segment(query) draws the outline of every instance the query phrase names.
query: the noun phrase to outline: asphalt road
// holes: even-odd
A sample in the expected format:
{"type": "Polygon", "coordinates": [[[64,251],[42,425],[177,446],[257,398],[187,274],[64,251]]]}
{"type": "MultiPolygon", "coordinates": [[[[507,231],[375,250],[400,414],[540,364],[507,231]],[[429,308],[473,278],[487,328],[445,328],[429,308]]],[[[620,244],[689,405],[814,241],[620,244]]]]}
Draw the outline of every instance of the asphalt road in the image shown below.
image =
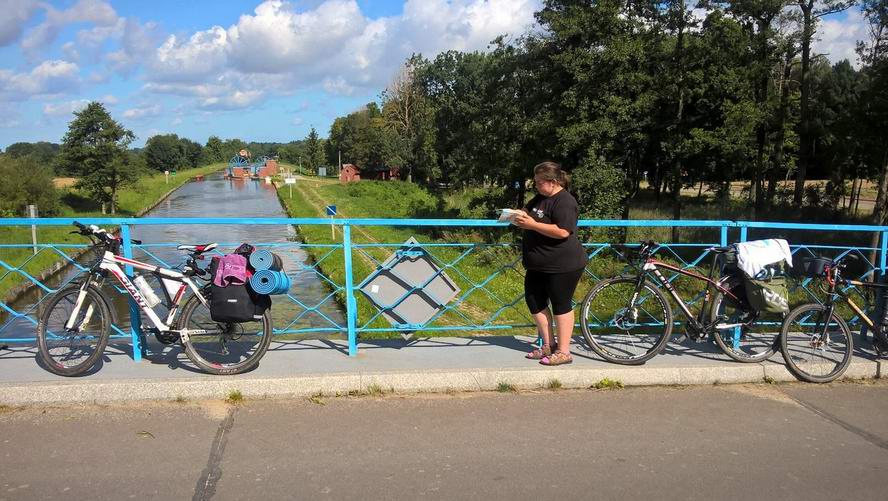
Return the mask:
{"type": "Polygon", "coordinates": [[[373,396],[286,400],[255,400],[233,405],[222,402],[174,402],[98,407],[0,409],[0,500],[37,499],[450,499],[805,499],[886,499],[888,481],[888,383],[866,382],[819,386],[798,384],[639,388],[619,390],[543,391],[514,394],[482,393],[427,396],[373,396]]]}

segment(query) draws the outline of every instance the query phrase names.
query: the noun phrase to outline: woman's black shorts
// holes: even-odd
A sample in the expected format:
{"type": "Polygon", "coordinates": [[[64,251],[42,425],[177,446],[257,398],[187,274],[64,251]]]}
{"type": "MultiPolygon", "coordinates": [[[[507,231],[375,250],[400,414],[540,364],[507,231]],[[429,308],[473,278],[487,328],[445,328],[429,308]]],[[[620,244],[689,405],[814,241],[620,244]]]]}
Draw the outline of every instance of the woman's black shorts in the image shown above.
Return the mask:
{"type": "Polygon", "coordinates": [[[559,273],[549,273],[527,270],[525,276],[525,300],[531,314],[535,314],[544,310],[551,301],[553,315],[560,315],[572,311],[572,297],[584,270],[582,268],[575,271],[559,273]]]}

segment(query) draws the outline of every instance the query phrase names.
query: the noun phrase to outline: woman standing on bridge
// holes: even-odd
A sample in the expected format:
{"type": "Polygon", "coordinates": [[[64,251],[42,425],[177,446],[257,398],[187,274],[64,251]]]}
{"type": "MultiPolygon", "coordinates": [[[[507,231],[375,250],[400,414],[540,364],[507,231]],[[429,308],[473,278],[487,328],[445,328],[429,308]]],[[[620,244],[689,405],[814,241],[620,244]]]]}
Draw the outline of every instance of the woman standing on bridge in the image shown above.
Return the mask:
{"type": "Polygon", "coordinates": [[[534,182],[538,194],[531,199],[514,221],[515,225],[523,229],[522,259],[526,270],[524,286],[526,303],[542,337],[543,345],[527,354],[527,358],[538,360],[544,365],[559,365],[571,363],[570,345],[574,321],[572,298],[577,285],[587,263],[587,257],[577,237],[578,207],[576,200],[566,189],[570,178],[556,162],[543,162],[533,168],[534,182]],[[554,316],[558,342],[556,349],[552,349],[553,342],[552,321],[554,316]]]}

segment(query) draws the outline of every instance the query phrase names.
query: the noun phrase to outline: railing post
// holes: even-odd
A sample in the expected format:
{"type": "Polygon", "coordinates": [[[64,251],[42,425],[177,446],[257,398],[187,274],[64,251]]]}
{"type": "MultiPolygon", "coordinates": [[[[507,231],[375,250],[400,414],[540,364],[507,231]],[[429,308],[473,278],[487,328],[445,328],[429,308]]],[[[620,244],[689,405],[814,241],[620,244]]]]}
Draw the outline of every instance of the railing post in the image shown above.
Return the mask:
{"type": "Polygon", "coordinates": [[[720,246],[725,247],[728,245],[728,227],[725,225],[723,225],[720,230],[720,246]]]}
{"type": "Polygon", "coordinates": [[[739,241],[741,242],[745,242],[747,241],[747,237],[748,227],[744,225],[740,227],[740,236],[739,241]]]}
{"type": "Polygon", "coordinates": [[[357,356],[357,342],[356,323],[357,309],[353,287],[353,278],[352,257],[351,238],[350,223],[346,221],[343,225],[343,246],[345,273],[346,309],[348,336],[349,356],[357,356]]]}
{"type": "MultiPolygon", "coordinates": [[[[130,297],[129,299],[131,332],[133,356],[134,362],[140,362],[142,358],[144,348],[141,342],[141,323],[140,310],[138,304],[130,297]]],[[[124,257],[131,259],[133,258],[130,232],[130,228],[128,224],[122,224],[120,233],[122,242],[122,253],[124,257]]],[[[134,274],[132,266],[126,264],[125,272],[128,277],[132,278],[134,274]]]]}
{"type": "Polygon", "coordinates": [[[888,264],[888,231],[883,231],[881,237],[880,267],[880,276],[884,277],[886,273],[886,264],[888,264]]]}

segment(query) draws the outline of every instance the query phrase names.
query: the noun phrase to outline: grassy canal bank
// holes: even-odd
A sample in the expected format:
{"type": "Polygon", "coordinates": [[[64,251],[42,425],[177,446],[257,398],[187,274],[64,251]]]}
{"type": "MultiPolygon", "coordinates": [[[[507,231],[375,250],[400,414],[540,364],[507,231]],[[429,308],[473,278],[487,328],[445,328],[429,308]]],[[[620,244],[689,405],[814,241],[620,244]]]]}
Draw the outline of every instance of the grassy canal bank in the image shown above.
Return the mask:
{"type": "MultiPolygon", "coordinates": [[[[225,164],[218,163],[202,167],[180,171],[174,176],[170,176],[168,185],[162,173],[142,177],[133,185],[119,192],[119,207],[115,217],[139,217],[161,202],[171,193],[198,175],[204,175],[224,169],[225,164]]],[[[37,278],[64,263],[64,259],[51,249],[39,249],[36,257],[30,247],[0,248],[0,259],[10,267],[19,268],[37,278]]],[[[62,206],[58,217],[112,217],[108,214],[102,214],[98,204],[77,190],[69,187],[61,189],[62,206]]],[[[40,226],[37,230],[37,243],[70,244],[85,244],[83,237],[70,234],[71,227],[40,226]]],[[[0,244],[31,244],[31,227],[14,226],[0,226],[0,244]]],[[[19,273],[4,269],[0,274],[0,297],[9,299],[26,281],[19,273]]]]}

